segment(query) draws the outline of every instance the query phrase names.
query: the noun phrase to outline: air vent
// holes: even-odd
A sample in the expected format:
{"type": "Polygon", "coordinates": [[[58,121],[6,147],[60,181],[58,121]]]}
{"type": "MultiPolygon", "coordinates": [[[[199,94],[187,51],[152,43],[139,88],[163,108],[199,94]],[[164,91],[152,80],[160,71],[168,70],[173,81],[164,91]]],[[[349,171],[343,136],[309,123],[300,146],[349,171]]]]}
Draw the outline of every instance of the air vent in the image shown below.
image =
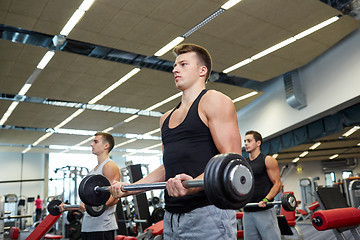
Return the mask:
{"type": "Polygon", "coordinates": [[[305,94],[303,92],[301,80],[299,72],[299,70],[293,70],[295,71],[288,72],[283,75],[284,84],[285,88],[286,98],[287,103],[292,107],[299,110],[307,106],[305,94]]]}
{"type": "Polygon", "coordinates": [[[342,169],[352,169],[356,167],[358,162],[358,159],[356,158],[342,158],[344,159],[329,160],[325,160],[321,161],[322,168],[325,172],[325,170],[342,169]]]}

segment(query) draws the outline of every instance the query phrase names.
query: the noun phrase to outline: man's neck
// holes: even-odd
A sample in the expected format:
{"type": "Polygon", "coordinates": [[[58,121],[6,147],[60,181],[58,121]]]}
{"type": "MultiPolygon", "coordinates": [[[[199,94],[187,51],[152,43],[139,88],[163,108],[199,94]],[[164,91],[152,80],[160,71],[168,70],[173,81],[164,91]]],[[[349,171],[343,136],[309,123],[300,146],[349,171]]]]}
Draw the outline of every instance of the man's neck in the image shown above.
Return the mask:
{"type": "Polygon", "coordinates": [[[97,156],[98,162],[98,166],[108,158],[109,158],[109,154],[108,153],[104,153],[102,154],[101,154],[97,156]]]}
{"type": "Polygon", "coordinates": [[[249,153],[249,159],[252,160],[253,160],[257,158],[261,152],[259,148],[254,149],[252,152],[249,153]]]}
{"type": "Polygon", "coordinates": [[[196,99],[203,89],[205,89],[205,84],[198,84],[194,85],[190,88],[181,91],[183,92],[181,103],[182,101],[182,104],[186,105],[191,103],[196,99]]]}

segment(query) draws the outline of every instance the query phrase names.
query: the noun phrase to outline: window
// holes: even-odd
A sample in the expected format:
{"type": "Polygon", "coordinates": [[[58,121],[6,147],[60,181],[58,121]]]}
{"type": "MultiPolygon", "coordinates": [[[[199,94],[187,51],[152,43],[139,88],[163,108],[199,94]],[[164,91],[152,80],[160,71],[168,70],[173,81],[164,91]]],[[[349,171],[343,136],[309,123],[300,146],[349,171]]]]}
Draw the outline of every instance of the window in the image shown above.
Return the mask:
{"type": "Polygon", "coordinates": [[[347,171],[342,171],[343,180],[344,179],[348,178],[352,176],[353,176],[353,172],[349,170],[345,170],[347,171]]]}
{"type": "Polygon", "coordinates": [[[335,173],[333,172],[329,172],[325,173],[325,184],[328,188],[329,187],[333,186],[333,183],[336,182],[335,173]]]}

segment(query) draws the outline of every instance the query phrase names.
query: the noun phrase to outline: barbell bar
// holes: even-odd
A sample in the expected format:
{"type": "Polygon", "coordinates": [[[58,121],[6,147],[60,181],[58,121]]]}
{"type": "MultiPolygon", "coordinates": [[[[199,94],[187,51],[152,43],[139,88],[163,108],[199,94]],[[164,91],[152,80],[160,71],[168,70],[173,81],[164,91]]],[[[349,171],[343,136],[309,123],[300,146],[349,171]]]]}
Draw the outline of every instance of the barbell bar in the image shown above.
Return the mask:
{"type": "MultiPolygon", "coordinates": [[[[98,206],[94,206],[86,205],[85,203],[85,208],[87,213],[91,216],[93,217],[97,217],[101,215],[106,209],[106,205],[104,204],[98,206]]],[[[62,201],[58,200],[59,199],[55,199],[48,203],[47,209],[50,214],[54,216],[60,215],[61,213],[59,206],[61,205],[62,201]]],[[[77,211],[80,207],[80,205],[73,205],[65,204],[62,206],[65,211],[67,211],[77,209],[77,211]]]]}
{"type": "MultiPolygon", "coordinates": [[[[211,158],[205,167],[203,180],[188,180],[181,182],[185,188],[190,188],[199,187],[204,188],[207,197],[210,202],[219,208],[224,209],[241,209],[250,199],[254,190],[254,180],[252,171],[249,164],[241,155],[233,153],[228,153],[224,154],[218,154],[211,158]]],[[[107,178],[101,175],[96,174],[86,176],[81,182],[78,189],[80,199],[86,204],[92,206],[101,205],[105,203],[111,195],[109,189],[110,183],[107,178]]],[[[124,185],[122,190],[129,191],[136,191],[140,190],[145,191],[157,189],[166,189],[166,182],[160,182],[158,183],[140,184],[124,185]]]]}
{"type": "MultiPolygon", "coordinates": [[[[282,196],[280,201],[267,202],[266,205],[266,206],[271,207],[275,205],[281,205],[284,209],[286,211],[294,211],[296,208],[297,204],[295,196],[291,193],[284,193],[282,196]]],[[[247,207],[258,207],[258,203],[248,203],[244,206],[247,207]]]]}

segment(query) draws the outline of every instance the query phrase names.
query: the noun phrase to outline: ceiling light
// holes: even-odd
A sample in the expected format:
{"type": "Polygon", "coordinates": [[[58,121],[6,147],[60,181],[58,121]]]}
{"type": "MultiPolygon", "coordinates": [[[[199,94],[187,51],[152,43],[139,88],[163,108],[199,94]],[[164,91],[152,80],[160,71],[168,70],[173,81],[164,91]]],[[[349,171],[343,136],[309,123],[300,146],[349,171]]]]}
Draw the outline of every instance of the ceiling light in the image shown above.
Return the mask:
{"type": "Polygon", "coordinates": [[[30,88],[32,84],[26,83],[19,92],[18,95],[25,95],[26,93],[30,88]]]}
{"type": "Polygon", "coordinates": [[[314,32],[319,30],[336,21],[339,19],[339,16],[335,16],[323,22],[308,29],[294,36],[295,39],[300,39],[314,32]]]}
{"type": "Polygon", "coordinates": [[[343,137],[347,137],[354,133],[355,132],[360,129],[360,126],[355,126],[349,130],[342,135],[343,137]]]}
{"type": "Polygon", "coordinates": [[[228,1],[224,4],[221,6],[221,8],[227,10],[229,9],[241,1],[242,0],[230,0],[228,1]]]}
{"type": "Polygon", "coordinates": [[[228,68],[224,70],[223,69],[223,73],[225,73],[225,74],[230,72],[247,64],[252,62],[253,60],[249,58],[247,59],[246,59],[228,68]]]}
{"type": "Polygon", "coordinates": [[[139,117],[139,115],[134,115],[124,120],[125,123],[129,122],[139,117]]]}
{"type": "Polygon", "coordinates": [[[94,139],[95,137],[96,136],[91,136],[93,137],[90,137],[75,145],[76,146],[80,146],[94,139]]]}
{"type": "Polygon", "coordinates": [[[292,162],[295,163],[299,161],[301,159],[298,157],[294,159],[293,158],[292,162]]]}
{"type": "Polygon", "coordinates": [[[131,143],[137,141],[137,139],[133,138],[135,139],[131,139],[127,141],[121,143],[114,146],[114,148],[115,148],[131,143]]]}
{"type": "Polygon", "coordinates": [[[309,147],[310,150],[314,150],[319,146],[321,145],[321,142],[318,142],[309,147]]]}
{"type": "Polygon", "coordinates": [[[160,128],[156,129],[152,131],[145,133],[143,134],[146,135],[151,135],[155,133],[160,132],[160,128]]]}
{"type": "Polygon", "coordinates": [[[307,151],[305,151],[298,156],[300,157],[304,157],[310,152],[307,151]]]}
{"type": "Polygon", "coordinates": [[[54,131],[54,133],[64,134],[75,135],[79,135],[92,136],[97,132],[95,131],[85,130],[69,129],[56,128],[54,131]]]}
{"type": "Polygon", "coordinates": [[[235,103],[237,102],[245,99],[255,95],[259,93],[256,91],[252,91],[254,92],[251,92],[235,99],[231,101],[234,103],[235,103]]]}
{"type": "Polygon", "coordinates": [[[82,109],[79,109],[70,116],[63,121],[61,123],[54,127],[54,129],[56,129],[60,128],[72,120],[86,110],[82,109]]]}
{"type": "Polygon", "coordinates": [[[330,155],[329,159],[334,159],[338,157],[340,155],[336,154],[335,154],[331,156],[330,155]]]}
{"type": "Polygon", "coordinates": [[[277,50],[294,42],[299,39],[304,37],[328,25],[338,20],[340,16],[335,16],[319,24],[300,33],[296,35],[269,48],[255,55],[250,58],[244,60],[224,70],[223,69],[223,73],[228,73],[249,63],[260,58],[269,54],[277,50]]]}
{"type": "Polygon", "coordinates": [[[32,149],[30,148],[32,147],[27,147],[26,149],[21,152],[24,154],[32,149]]]}
{"type": "Polygon", "coordinates": [[[279,154],[277,153],[273,154],[272,157],[276,159],[277,158],[279,154]]]}
{"type": "Polygon", "coordinates": [[[49,62],[51,60],[55,53],[54,51],[48,51],[44,56],[37,66],[38,69],[44,69],[49,62]]]}
{"type": "Polygon", "coordinates": [[[110,127],[102,131],[103,132],[107,133],[108,132],[113,130],[115,128],[112,127],[110,127]]]}
{"type": "Polygon", "coordinates": [[[52,135],[54,133],[47,133],[41,137],[31,145],[35,146],[38,145],[38,144],[46,139],[52,135]]]}
{"type": "Polygon", "coordinates": [[[176,94],[158,103],[157,103],[150,107],[144,110],[146,111],[150,111],[155,109],[175,99],[181,96],[182,94],[182,92],[180,92],[176,94]]]}
{"type": "Polygon", "coordinates": [[[130,72],[125,75],[120,79],[112,85],[95,97],[88,102],[89,104],[93,104],[100,100],[102,98],[115,89],[123,83],[139,72],[142,69],[138,68],[135,68],[130,71],[130,72]]]}
{"type": "Polygon", "coordinates": [[[77,9],[73,14],[66,24],[65,25],[63,29],[61,30],[60,34],[66,36],[71,32],[77,23],[78,23],[85,13],[85,12],[86,11],[77,9]]]}
{"type": "Polygon", "coordinates": [[[95,0],[84,0],[81,5],[80,5],[78,9],[85,11],[86,11],[91,7],[95,0]]]}
{"type": "Polygon", "coordinates": [[[296,39],[292,37],[279,43],[255,55],[251,57],[252,60],[256,60],[269,54],[275,51],[292,43],[296,41],[296,39]]]}
{"type": "Polygon", "coordinates": [[[168,51],[172,49],[184,40],[184,37],[178,37],[176,38],[166,45],[159,50],[153,55],[155,56],[161,56],[168,52],[168,51]]]}
{"type": "Polygon", "coordinates": [[[358,143],[357,146],[360,146],[360,143],[358,143]]]}
{"type": "Polygon", "coordinates": [[[0,125],[4,125],[4,124],[12,113],[13,111],[19,103],[20,102],[12,102],[8,109],[3,116],[0,121],[0,125]]]}

